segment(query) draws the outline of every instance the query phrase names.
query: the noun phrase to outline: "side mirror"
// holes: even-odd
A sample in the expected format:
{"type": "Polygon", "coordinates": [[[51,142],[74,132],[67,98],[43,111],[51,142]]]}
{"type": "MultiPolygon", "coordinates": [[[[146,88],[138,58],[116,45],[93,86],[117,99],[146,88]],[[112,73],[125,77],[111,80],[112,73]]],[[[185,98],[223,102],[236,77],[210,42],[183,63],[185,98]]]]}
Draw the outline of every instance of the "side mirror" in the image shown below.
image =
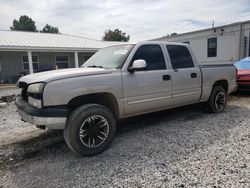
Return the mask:
{"type": "Polygon", "coordinates": [[[142,70],[145,70],[147,66],[146,61],[142,59],[137,59],[139,60],[135,60],[132,64],[132,66],[128,68],[128,71],[131,72],[142,70]]]}

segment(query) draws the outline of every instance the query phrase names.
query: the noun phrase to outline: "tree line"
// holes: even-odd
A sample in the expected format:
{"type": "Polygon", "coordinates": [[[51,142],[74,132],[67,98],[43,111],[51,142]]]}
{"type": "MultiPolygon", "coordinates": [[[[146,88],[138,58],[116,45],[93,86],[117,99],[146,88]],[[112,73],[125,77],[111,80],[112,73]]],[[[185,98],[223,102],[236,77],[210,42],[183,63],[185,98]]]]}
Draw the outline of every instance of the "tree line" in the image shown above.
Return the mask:
{"type": "Polygon", "coordinates": [[[59,33],[59,31],[58,27],[54,27],[48,24],[45,25],[42,30],[38,31],[36,26],[35,21],[31,20],[33,19],[25,15],[21,15],[18,20],[14,19],[13,21],[13,25],[9,28],[12,30],[17,31],[26,31],[35,32],[52,33],[59,33]]]}
{"type": "MultiPolygon", "coordinates": [[[[48,24],[45,25],[42,30],[38,30],[36,26],[36,24],[34,20],[26,15],[21,15],[18,20],[16,19],[13,20],[13,25],[9,28],[14,31],[27,31],[34,32],[53,33],[60,33],[58,27],[55,27],[48,24]]],[[[109,29],[104,32],[104,36],[101,38],[105,41],[121,41],[125,42],[129,41],[130,37],[130,35],[126,35],[126,33],[118,29],[111,30],[109,29]]]]}

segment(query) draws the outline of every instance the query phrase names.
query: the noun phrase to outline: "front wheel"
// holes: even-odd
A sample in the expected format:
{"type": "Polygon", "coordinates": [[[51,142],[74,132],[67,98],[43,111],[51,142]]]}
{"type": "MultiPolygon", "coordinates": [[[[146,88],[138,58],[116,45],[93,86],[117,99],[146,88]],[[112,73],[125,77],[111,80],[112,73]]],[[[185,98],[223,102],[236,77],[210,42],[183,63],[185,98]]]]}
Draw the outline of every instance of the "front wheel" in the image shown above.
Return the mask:
{"type": "Polygon", "coordinates": [[[227,104],[227,98],[225,89],[221,86],[215,86],[212,91],[211,95],[208,101],[207,102],[207,106],[209,111],[213,113],[217,113],[222,112],[225,108],[227,104]]]}
{"type": "Polygon", "coordinates": [[[76,153],[86,156],[95,155],[105,150],[111,143],[115,135],[116,129],[116,122],[112,112],[106,107],[96,104],[88,104],[81,106],[76,109],[72,112],[68,118],[64,131],[64,135],[65,141],[69,148],[76,153]]]}

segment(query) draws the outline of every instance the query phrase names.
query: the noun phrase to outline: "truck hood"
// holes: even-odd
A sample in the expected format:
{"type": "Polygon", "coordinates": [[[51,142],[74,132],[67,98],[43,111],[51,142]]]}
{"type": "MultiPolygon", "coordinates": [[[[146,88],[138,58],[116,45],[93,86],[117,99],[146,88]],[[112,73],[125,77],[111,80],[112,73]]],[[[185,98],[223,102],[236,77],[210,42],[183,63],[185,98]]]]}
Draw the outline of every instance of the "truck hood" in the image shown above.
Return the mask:
{"type": "Polygon", "coordinates": [[[49,71],[31,74],[21,77],[18,82],[26,82],[27,84],[31,83],[40,82],[48,82],[56,80],[74,77],[85,76],[91,75],[106,74],[113,72],[110,70],[99,68],[71,68],[69,69],[65,69],[49,71]]]}

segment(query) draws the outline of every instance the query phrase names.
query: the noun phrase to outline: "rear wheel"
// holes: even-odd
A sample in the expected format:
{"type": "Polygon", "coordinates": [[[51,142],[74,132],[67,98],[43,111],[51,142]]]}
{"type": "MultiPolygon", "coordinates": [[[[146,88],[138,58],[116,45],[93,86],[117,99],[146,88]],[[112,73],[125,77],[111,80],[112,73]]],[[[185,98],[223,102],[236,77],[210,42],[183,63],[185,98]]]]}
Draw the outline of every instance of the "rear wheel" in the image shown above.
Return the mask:
{"type": "Polygon", "coordinates": [[[227,98],[225,89],[221,86],[214,86],[213,90],[212,91],[211,95],[207,103],[208,110],[213,113],[217,113],[222,112],[225,108],[227,104],[227,98]]]}
{"type": "Polygon", "coordinates": [[[111,143],[114,137],[116,129],[116,122],[112,112],[107,108],[103,106],[96,104],[88,104],[79,107],[71,113],[67,121],[64,131],[64,136],[66,143],[73,152],[86,156],[95,155],[105,150],[111,143]]]}

